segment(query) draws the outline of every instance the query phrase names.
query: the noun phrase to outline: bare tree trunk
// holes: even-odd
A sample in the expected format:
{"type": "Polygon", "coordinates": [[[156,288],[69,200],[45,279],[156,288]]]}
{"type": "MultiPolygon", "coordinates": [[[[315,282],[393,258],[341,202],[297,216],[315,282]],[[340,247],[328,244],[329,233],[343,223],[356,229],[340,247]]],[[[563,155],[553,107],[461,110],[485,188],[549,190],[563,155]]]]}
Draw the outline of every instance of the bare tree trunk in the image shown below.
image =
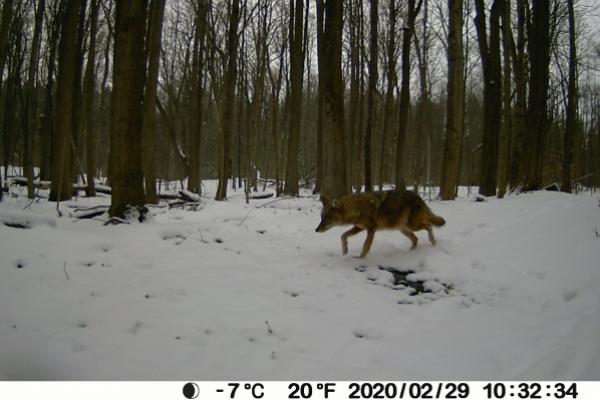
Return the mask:
{"type": "Polygon", "coordinates": [[[298,162],[302,107],[302,89],[304,68],[303,49],[303,17],[304,9],[303,0],[295,0],[295,8],[294,5],[294,0],[290,0],[290,23],[289,27],[290,45],[289,49],[290,55],[290,76],[291,84],[289,122],[288,126],[289,132],[288,141],[287,164],[284,194],[295,196],[299,195],[298,180],[298,162]]]}
{"type": "Polygon", "coordinates": [[[31,51],[28,70],[26,90],[26,99],[24,124],[23,153],[24,158],[23,164],[25,175],[27,179],[28,198],[34,199],[34,187],[33,182],[34,176],[33,163],[32,136],[36,130],[38,118],[37,113],[36,78],[38,67],[43,18],[45,9],[45,0],[40,0],[35,11],[35,20],[34,33],[31,46],[31,51]]]}
{"type": "Polygon", "coordinates": [[[201,175],[201,151],[204,111],[203,105],[204,79],[204,68],[205,38],[207,29],[207,15],[208,7],[207,0],[202,0],[198,2],[196,9],[196,29],[193,55],[192,80],[192,103],[195,111],[192,116],[192,129],[190,141],[190,166],[188,182],[188,190],[196,193],[201,194],[202,190],[201,175]]]}
{"type": "Polygon", "coordinates": [[[453,200],[456,196],[456,192],[458,184],[464,118],[464,93],[462,39],[463,14],[463,0],[448,0],[449,10],[448,66],[447,114],[446,118],[444,151],[441,178],[440,196],[444,200],[453,200]]]}
{"type": "Polygon", "coordinates": [[[107,19],[107,28],[109,32],[103,51],[103,67],[102,80],[100,86],[100,109],[103,116],[99,129],[101,140],[100,148],[102,152],[100,154],[104,155],[102,158],[106,159],[105,168],[106,184],[110,185],[111,179],[110,150],[110,117],[106,119],[106,115],[110,113],[110,91],[108,87],[108,81],[110,72],[111,56],[111,42],[114,42],[114,22],[111,17],[113,14],[112,10],[113,2],[108,2],[107,7],[103,9],[104,14],[107,19]]]}
{"type": "Polygon", "coordinates": [[[419,184],[429,184],[430,180],[431,142],[432,133],[430,125],[427,121],[427,111],[430,99],[427,74],[428,70],[429,50],[430,42],[428,17],[429,13],[428,0],[424,0],[423,7],[422,32],[422,40],[421,44],[415,32],[414,39],[419,71],[419,75],[420,93],[417,108],[416,116],[417,152],[415,164],[415,177],[414,192],[419,193],[419,184]],[[427,165],[425,177],[423,176],[424,164],[426,161],[427,165]]]}
{"type": "Polygon", "coordinates": [[[416,0],[408,0],[407,7],[407,20],[403,30],[402,61],[402,76],[400,93],[399,116],[399,121],[396,148],[395,173],[395,185],[397,190],[405,190],[406,184],[403,172],[404,151],[408,118],[408,113],[410,106],[410,52],[415,20],[420,8],[422,4],[422,0],[415,4],[416,0]]]}
{"type": "MultiPolygon", "coordinates": [[[[46,76],[43,116],[41,122],[42,129],[40,130],[41,138],[40,180],[51,180],[52,162],[53,157],[52,150],[52,145],[54,133],[54,97],[57,48],[57,44],[60,32],[61,19],[60,14],[56,9],[52,10],[52,20],[47,22],[48,26],[48,36],[49,44],[47,60],[48,65],[46,76]]],[[[59,4],[55,2],[55,6],[59,4]]]]}
{"type": "Polygon", "coordinates": [[[350,134],[351,149],[350,153],[349,174],[351,186],[356,186],[360,192],[360,185],[356,182],[360,180],[357,173],[357,165],[360,158],[359,152],[362,150],[358,146],[360,141],[356,139],[362,134],[359,123],[360,85],[360,54],[361,48],[359,38],[359,31],[361,27],[360,14],[359,8],[363,6],[361,1],[348,1],[348,10],[350,42],[349,56],[350,66],[350,89],[348,121],[348,127],[350,134]]]}
{"type": "Polygon", "coordinates": [[[235,97],[235,92],[237,71],[238,33],[238,26],[240,18],[240,3],[236,0],[232,0],[229,4],[229,24],[227,38],[226,54],[228,55],[227,65],[223,85],[223,95],[221,122],[221,132],[219,140],[218,173],[219,182],[215,200],[221,201],[227,199],[227,183],[232,171],[231,148],[231,140],[233,128],[233,116],[235,97]]]}
{"type": "MultiPolygon", "coordinates": [[[[323,125],[324,103],[324,86],[321,77],[324,76],[324,64],[318,61],[318,74],[319,78],[318,85],[317,122],[316,122],[317,162],[316,180],[315,184],[314,193],[319,193],[321,190],[323,179],[324,151],[323,140],[323,125]]],[[[316,20],[317,40],[317,57],[320,61],[323,56],[323,37],[324,15],[324,0],[316,0],[316,12],[317,16],[316,20]]]]}
{"type": "Polygon", "coordinates": [[[55,135],[53,143],[53,155],[52,182],[49,199],[51,201],[59,201],[71,198],[73,189],[72,180],[73,134],[75,130],[73,114],[76,91],[75,79],[78,62],[77,58],[78,52],[75,45],[77,38],[78,19],[80,15],[81,2],[76,0],[65,0],[64,9],[60,11],[62,15],[61,30],[61,36],[59,44],[59,52],[57,86],[55,126],[55,135]]]}
{"type": "Polygon", "coordinates": [[[394,92],[397,84],[396,63],[396,24],[398,16],[398,9],[395,0],[389,0],[389,20],[387,50],[387,85],[385,97],[382,136],[380,147],[379,190],[383,190],[383,183],[385,164],[385,152],[387,147],[386,138],[391,135],[391,128],[394,117],[394,103],[395,105],[394,92]]]}
{"type": "Polygon", "coordinates": [[[500,26],[499,21],[503,8],[503,0],[494,0],[490,14],[490,31],[489,42],[487,37],[485,7],[484,0],[476,0],[475,4],[477,12],[475,23],[483,68],[484,88],[484,96],[483,141],[481,153],[481,169],[479,193],[485,196],[496,195],[498,159],[498,146],[501,123],[502,100],[501,83],[500,40],[500,26]]]}
{"type": "Polygon", "coordinates": [[[2,91],[2,79],[4,75],[4,70],[7,57],[8,53],[8,47],[9,31],[12,19],[13,10],[14,6],[14,0],[5,0],[2,9],[2,13],[0,23],[0,94],[2,91]]]}
{"type": "Polygon", "coordinates": [[[526,37],[525,33],[526,17],[526,7],[525,0],[516,0],[517,14],[517,38],[516,47],[513,51],[513,67],[515,78],[515,119],[514,123],[515,133],[515,137],[512,146],[512,156],[510,166],[510,175],[509,182],[511,186],[515,187],[524,183],[526,165],[523,159],[524,146],[527,130],[526,116],[527,112],[527,69],[525,53],[526,37]]]}
{"type": "Polygon", "coordinates": [[[147,47],[147,67],[148,75],[145,84],[143,112],[142,144],[143,162],[143,168],[145,184],[145,201],[148,203],[158,203],[156,187],[156,163],[155,159],[156,145],[156,99],[160,57],[162,30],[163,19],[165,6],[165,0],[150,0],[149,15],[149,22],[146,39],[147,47]]]}
{"type": "Polygon", "coordinates": [[[97,27],[99,8],[99,0],[91,0],[90,28],[88,57],[84,79],[84,133],[86,140],[86,162],[87,180],[86,195],[89,197],[96,195],[95,185],[96,159],[96,140],[97,134],[95,112],[95,104],[96,100],[95,91],[95,72],[97,27]]]}
{"type": "Polygon", "coordinates": [[[369,48],[370,52],[369,63],[369,76],[367,98],[367,114],[366,129],[364,141],[365,180],[365,191],[369,192],[373,191],[372,157],[372,146],[373,126],[375,118],[375,106],[374,102],[377,89],[378,73],[378,0],[370,0],[370,37],[369,48]]]}
{"type": "Polygon", "coordinates": [[[502,39],[504,56],[503,61],[503,124],[499,142],[498,157],[498,198],[503,198],[506,192],[507,187],[510,162],[510,155],[512,132],[512,113],[511,100],[512,96],[511,77],[511,45],[512,41],[511,24],[511,0],[504,0],[502,15],[502,39]]]}
{"type": "Polygon", "coordinates": [[[325,5],[323,39],[323,53],[318,63],[323,63],[324,75],[319,79],[323,79],[324,91],[324,105],[323,130],[325,151],[324,156],[324,176],[322,190],[323,194],[332,197],[337,197],[347,194],[349,190],[347,177],[344,114],[343,88],[341,64],[342,46],[343,11],[343,2],[327,1],[325,5]]]}
{"type": "Polygon", "coordinates": [[[145,66],[146,55],[144,50],[145,32],[147,17],[147,0],[134,0],[127,2],[116,2],[116,11],[115,40],[113,71],[113,88],[111,108],[111,166],[112,198],[109,215],[123,217],[129,207],[136,207],[143,214],[143,207],[145,203],[145,196],[143,184],[142,147],[143,100],[144,96],[145,66]]]}
{"type": "Polygon", "coordinates": [[[575,16],[573,0],[567,0],[569,25],[569,58],[568,95],[566,115],[566,122],[563,146],[562,181],[561,190],[569,194],[572,190],[572,181],[571,170],[573,162],[573,139],[577,131],[578,88],[577,85],[577,62],[576,35],[575,16]]]}
{"type": "Polygon", "coordinates": [[[550,47],[550,0],[537,0],[532,2],[532,20],[528,27],[529,61],[531,73],[529,79],[529,97],[527,115],[527,135],[525,139],[525,150],[529,154],[526,159],[527,165],[525,183],[525,190],[536,190],[542,187],[543,140],[548,129],[547,100],[549,81],[550,47]]]}

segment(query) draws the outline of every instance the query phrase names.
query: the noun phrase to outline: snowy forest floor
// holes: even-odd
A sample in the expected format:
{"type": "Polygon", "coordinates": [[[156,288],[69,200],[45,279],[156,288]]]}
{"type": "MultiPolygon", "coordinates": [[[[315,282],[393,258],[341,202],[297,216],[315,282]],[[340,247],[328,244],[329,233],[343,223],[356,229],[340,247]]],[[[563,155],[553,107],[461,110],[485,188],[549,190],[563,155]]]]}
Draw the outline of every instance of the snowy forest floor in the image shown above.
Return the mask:
{"type": "Polygon", "coordinates": [[[9,380],[304,380],[497,379],[600,379],[600,210],[598,194],[570,195],[552,192],[527,193],[478,203],[464,196],[452,202],[430,201],[431,210],[446,219],[447,225],[435,231],[438,243],[431,247],[424,232],[418,233],[419,247],[409,252],[409,241],[398,231],[377,232],[371,252],[362,260],[352,257],[360,254],[364,233],[349,239],[349,255],[341,256],[340,227],[321,234],[314,232],[320,218],[320,202],[306,191],[300,199],[254,200],[246,206],[243,195],[235,192],[226,202],[214,202],[210,186],[198,210],[153,208],[148,222],[104,227],[100,220],[80,220],[69,216],[73,206],[86,207],[109,204],[109,197],[84,198],[60,204],[63,216],[57,219],[55,205],[44,200],[30,204],[23,194],[6,196],[0,206],[0,221],[28,221],[29,230],[0,224],[0,379],[9,380]],[[413,283],[397,283],[402,277],[413,283]]]}

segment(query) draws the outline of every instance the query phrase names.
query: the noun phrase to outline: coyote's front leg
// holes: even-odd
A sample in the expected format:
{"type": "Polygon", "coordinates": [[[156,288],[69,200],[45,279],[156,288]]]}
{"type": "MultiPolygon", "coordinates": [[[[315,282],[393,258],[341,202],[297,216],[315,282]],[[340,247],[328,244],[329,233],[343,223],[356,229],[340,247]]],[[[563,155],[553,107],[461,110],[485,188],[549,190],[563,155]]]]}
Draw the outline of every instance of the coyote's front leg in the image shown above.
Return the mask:
{"type": "Polygon", "coordinates": [[[342,251],[343,255],[345,255],[348,253],[348,249],[347,238],[351,236],[355,235],[363,230],[363,229],[357,226],[355,226],[349,230],[345,232],[341,235],[342,251]]]}

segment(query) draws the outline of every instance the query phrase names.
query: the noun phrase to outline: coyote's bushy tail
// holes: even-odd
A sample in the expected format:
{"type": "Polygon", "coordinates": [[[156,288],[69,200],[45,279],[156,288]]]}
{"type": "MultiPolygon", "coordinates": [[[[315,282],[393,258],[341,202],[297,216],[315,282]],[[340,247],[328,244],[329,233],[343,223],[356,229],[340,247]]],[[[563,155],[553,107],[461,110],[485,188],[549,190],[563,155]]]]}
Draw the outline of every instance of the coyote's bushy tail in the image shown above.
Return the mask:
{"type": "Polygon", "coordinates": [[[432,224],[436,226],[441,226],[445,225],[446,221],[445,222],[444,218],[438,216],[432,213],[431,214],[430,219],[432,224]]]}

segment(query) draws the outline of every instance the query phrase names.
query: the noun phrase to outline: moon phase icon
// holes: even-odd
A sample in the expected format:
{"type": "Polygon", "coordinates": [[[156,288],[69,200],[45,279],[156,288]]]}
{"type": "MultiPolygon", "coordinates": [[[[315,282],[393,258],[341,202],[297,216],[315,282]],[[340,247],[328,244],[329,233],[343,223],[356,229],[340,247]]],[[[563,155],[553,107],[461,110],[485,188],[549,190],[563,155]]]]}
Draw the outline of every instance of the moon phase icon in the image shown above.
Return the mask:
{"type": "Polygon", "coordinates": [[[199,387],[196,383],[192,382],[191,382],[184,384],[183,391],[183,395],[188,399],[194,399],[198,397],[199,393],[200,392],[199,387]]]}

